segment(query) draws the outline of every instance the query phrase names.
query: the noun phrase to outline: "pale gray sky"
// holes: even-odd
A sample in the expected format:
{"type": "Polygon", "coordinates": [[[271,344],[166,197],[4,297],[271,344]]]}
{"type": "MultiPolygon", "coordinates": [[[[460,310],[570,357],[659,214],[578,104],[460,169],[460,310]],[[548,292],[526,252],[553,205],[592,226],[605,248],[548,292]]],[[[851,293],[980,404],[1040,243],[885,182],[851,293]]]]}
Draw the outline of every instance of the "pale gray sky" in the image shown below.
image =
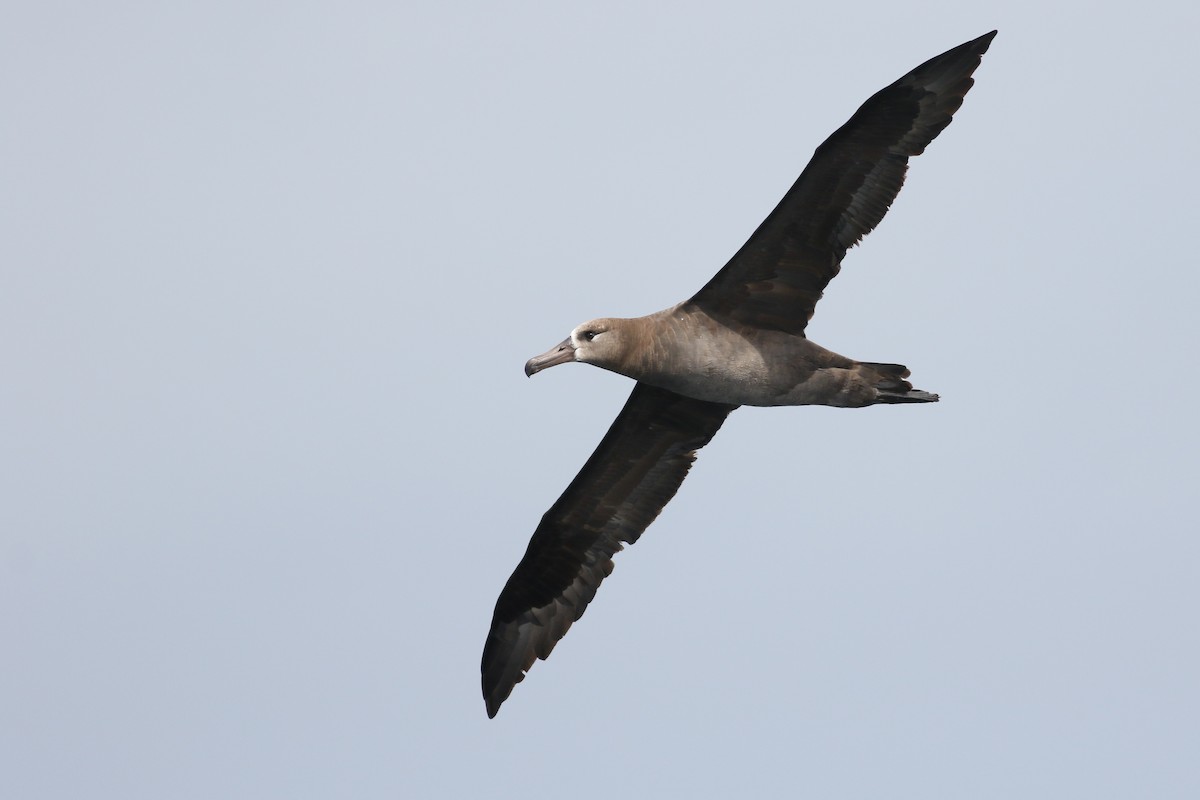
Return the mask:
{"type": "Polygon", "coordinates": [[[1200,795],[1200,568],[1197,275],[1196,12],[1194,4],[956,3],[698,3],[24,3],[0,14],[0,643],[0,795],[15,798],[497,797],[569,793],[573,797],[1191,798],[1200,795]],[[585,617],[489,722],[479,693],[477,664],[495,599],[540,517],[591,452],[631,388],[628,380],[588,367],[564,367],[527,381],[520,367],[588,317],[647,314],[692,294],[727,260],[794,180],[814,148],[874,92],[926,59],[995,27],[1000,31],[954,124],[918,159],[890,217],[849,257],[808,329],[816,341],[855,358],[905,363],[943,402],[929,407],[742,409],[732,416],[659,520],[624,554],[585,617]]]}

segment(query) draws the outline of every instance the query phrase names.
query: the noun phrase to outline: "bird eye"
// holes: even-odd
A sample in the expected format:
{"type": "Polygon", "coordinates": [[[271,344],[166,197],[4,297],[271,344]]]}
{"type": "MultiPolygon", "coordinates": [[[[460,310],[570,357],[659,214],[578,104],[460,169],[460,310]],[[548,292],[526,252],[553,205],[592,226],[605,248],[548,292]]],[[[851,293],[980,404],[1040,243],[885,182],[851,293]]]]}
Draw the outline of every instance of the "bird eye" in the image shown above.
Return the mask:
{"type": "Polygon", "coordinates": [[[584,337],[586,341],[593,341],[596,336],[596,332],[588,330],[584,333],[584,337]]]}

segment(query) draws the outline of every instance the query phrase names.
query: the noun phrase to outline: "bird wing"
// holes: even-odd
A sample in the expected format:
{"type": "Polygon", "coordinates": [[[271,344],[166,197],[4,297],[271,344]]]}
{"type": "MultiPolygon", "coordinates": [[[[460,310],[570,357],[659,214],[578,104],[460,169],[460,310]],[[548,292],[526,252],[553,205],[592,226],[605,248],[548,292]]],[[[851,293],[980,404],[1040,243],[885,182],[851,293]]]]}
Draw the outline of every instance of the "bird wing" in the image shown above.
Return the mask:
{"type": "Polygon", "coordinates": [[[820,145],[795,184],[732,259],[690,300],[711,315],[754,326],[802,335],[824,288],[838,272],[844,253],[878,225],[903,185],[909,157],[918,155],[949,123],[973,83],[972,75],[996,32],[992,32],[931,59],[868,99],[843,126],[820,145]]]}
{"type": "Polygon", "coordinates": [[[493,717],[536,658],[546,659],[574,621],[581,617],[603,579],[613,570],[612,556],[626,543],[633,544],[677,491],[695,458],[695,452],[710,441],[735,406],[696,400],[639,382],[596,450],[558,500],[546,512],[533,535],[526,552],[498,598],[481,660],[482,687],[489,717],[493,717]]]}

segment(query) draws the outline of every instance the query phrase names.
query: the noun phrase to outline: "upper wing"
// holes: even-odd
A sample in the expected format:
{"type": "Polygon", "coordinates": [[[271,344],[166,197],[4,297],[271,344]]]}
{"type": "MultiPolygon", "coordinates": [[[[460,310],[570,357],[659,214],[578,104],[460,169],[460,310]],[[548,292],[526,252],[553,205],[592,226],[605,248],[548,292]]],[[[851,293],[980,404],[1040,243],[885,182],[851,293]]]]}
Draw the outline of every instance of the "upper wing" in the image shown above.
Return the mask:
{"type": "Polygon", "coordinates": [[[974,80],[970,78],[995,35],[994,31],[933,58],[867,100],[847,122],[822,143],[792,188],[732,259],[691,301],[712,315],[759,327],[802,334],[826,285],[836,275],[845,252],[879,224],[903,184],[909,157],[917,155],[948,125],[974,80]]]}
{"type": "Polygon", "coordinates": [[[559,499],[544,515],[523,557],[499,596],[482,657],[482,687],[489,717],[493,717],[536,658],[545,659],[571,626],[584,612],[602,580],[613,570],[612,555],[636,540],[678,490],[698,450],[710,441],[734,407],[692,399],[639,382],[601,443],[559,499]]]}

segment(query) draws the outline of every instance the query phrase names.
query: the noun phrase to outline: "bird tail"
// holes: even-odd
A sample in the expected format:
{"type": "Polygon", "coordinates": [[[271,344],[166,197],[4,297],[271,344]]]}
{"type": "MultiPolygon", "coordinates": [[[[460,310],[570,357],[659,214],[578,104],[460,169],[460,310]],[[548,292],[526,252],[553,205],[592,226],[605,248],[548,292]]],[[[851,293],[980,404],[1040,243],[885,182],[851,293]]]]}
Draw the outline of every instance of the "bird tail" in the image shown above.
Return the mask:
{"type": "Polygon", "coordinates": [[[891,404],[904,403],[938,402],[939,398],[937,394],[914,389],[911,383],[904,379],[911,373],[905,366],[897,364],[866,362],[860,362],[862,366],[871,369],[878,375],[878,380],[873,384],[879,395],[875,402],[891,404]]]}

